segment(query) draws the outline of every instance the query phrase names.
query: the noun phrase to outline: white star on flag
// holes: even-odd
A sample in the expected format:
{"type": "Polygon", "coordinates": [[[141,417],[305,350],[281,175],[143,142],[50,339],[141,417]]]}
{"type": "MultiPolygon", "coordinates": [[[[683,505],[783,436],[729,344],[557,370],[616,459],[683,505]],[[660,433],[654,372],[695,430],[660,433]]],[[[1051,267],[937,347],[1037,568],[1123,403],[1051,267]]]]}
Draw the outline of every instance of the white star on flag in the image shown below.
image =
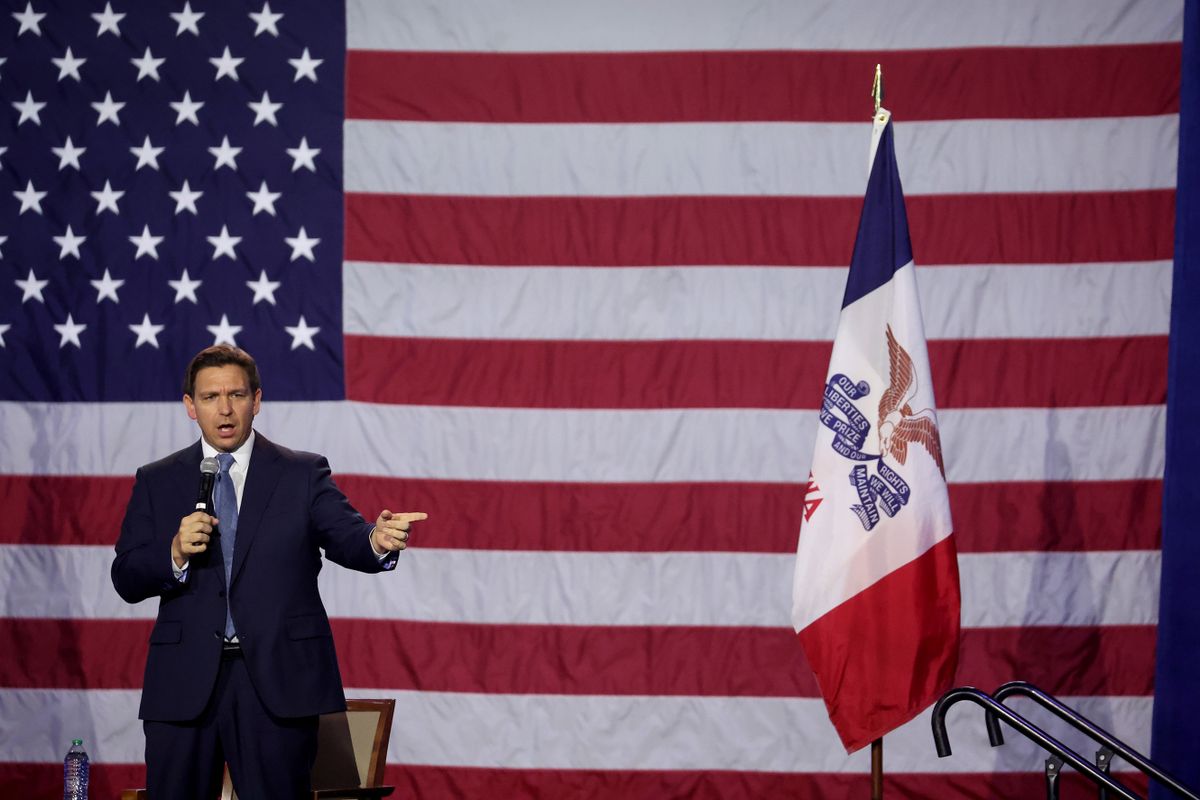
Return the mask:
{"type": "Polygon", "coordinates": [[[115,191],[111,186],[111,182],[106,179],[104,189],[98,192],[94,191],[90,194],[97,202],[97,207],[96,214],[98,215],[106,209],[117,215],[121,214],[116,203],[126,193],[123,191],[115,191]]]}
{"type": "Polygon", "coordinates": [[[12,326],[8,324],[0,324],[0,347],[7,347],[4,339],[4,335],[12,326]]]}
{"type": "Polygon", "coordinates": [[[201,18],[205,16],[205,12],[193,12],[191,8],[190,1],[185,3],[183,12],[174,12],[169,15],[178,23],[176,37],[180,36],[185,32],[189,32],[199,37],[198,23],[201,18]]]}
{"type": "Polygon", "coordinates": [[[23,214],[28,210],[32,209],[40,215],[42,214],[41,201],[48,193],[44,191],[36,191],[33,186],[31,179],[27,183],[27,187],[22,191],[13,192],[14,197],[21,201],[21,207],[17,215],[23,214]]]}
{"type": "Polygon", "coordinates": [[[310,55],[309,50],[306,46],[300,59],[288,59],[288,62],[292,65],[296,72],[294,82],[298,82],[302,78],[308,78],[314,82],[318,82],[315,69],[323,63],[323,59],[313,59],[310,55]]]}
{"type": "Polygon", "coordinates": [[[297,148],[287,148],[286,151],[293,159],[293,164],[292,171],[295,172],[303,166],[307,169],[316,172],[314,160],[315,156],[319,154],[322,150],[315,148],[310,148],[306,137],[302,137],[301,141],[297,148]]]}
{"type": "Polygon", "coordinates": [[[69,313],[65,322],[61,324],[56,324],[52,327],[61,335],[60,345],[60,349],[64,347],[69,343],[78,348],[82,346],[78,335],[87,328],[86,324],[75,323],[73,319],[73,315],[69,313]]]}
{"type": "Polygon", "coordinates": [[[142,321],[139,325],[128,325],[129,329],[137,335],[137,339],[135,343],[135,348],[142,346],[144,344],[151,344],[156,350],[159,346],[157,336],[165,327],[165,325],[159,324],[153,324],[150,319],[148,313],[145,313],[142,321]]]}
{"type": "Polygon", "coordinates": [[[90,16],[100,25],[96,36],[99,37],[106,32],[110,32],[119,38],[120,36],[119,23],[127,15],[124,13],[117,14],[113,10],[110,2],[106,4],[104,12],[100,13],[94,13],[90,16]]]}
{"type": "Polygon", "coordinates": [[[221,168],[223,166],[227,166],[237,172],[236,158],[242,151],[242,147],[231,147],[228,136],[224,136],[220,146],[208,148],[209,152],[213,154],[215,159],[214,171],[221,168]]]}
{"type": "Polygon", "coordinates": [[[242,237],[231,236],[228,231],[227,226],[223,225],[219,235],[206,237],[208,241],[214,248],[212,259],[216,260],[224,255],[235,261],[237,257],[234,249],[241,241],[242,237]]]}
{"type": "Polygon", "coordinates": [[[306,233],[305,229],[302,225],[296,237],[285,237],[285,241],[292,249],[290,261],[294,261],[301,257],[315,263],[315,257],[312,249],[320,242],[320,238],[310,238],[306,233]]]}
{"type": "Polygon", "coordinates": [[[51,148],[52,152],[59,157],[59,171],[69,166],[78,170],[82,169],[78,159],[86,150],[86,148],[78,147],[74,145],[70,136],[68,136],[63,146],[51,148]]]}
{"type": "Polygon", "coordinates": [[[12,102],[13,107],[20,111],[20,117],[17,123],[18,126],[31,119],[36,125],[41,125],[40,112],[47,104],[46,102],[38,102],[33,99],[31,92],[27,90],[27,94],[25,100],[21,102],[12,102]]]}
{"type": "Polygon", "coordinates": [[[175,215],[182,211],[186,210],[194,215],[198,215],[198,211],[196,205],[196,200],[202,196],[203,192],[191,189],[186,178],[181,188],[176,191],[168,191],[169,196],[176,201],[175,215]]]}
{"type": "Polygon", "coordinates": [[[35,299],[40,302],[45,303],[42,291],[48,284],[48,280],[39,280],[31,268],[28,277],[23,280],[17,280],[13,282],[23,291],[22,304],[31,299],[35,299]]]}
{"type": "Polygon", "coordinates": [[[214,80],[218,81],[223,77],[228,77],[234,80],[235,82],[239,80],[237,69],[245,60],[244,58],[236,58],[232,56],[230,49],[227,45],[221,57],[217,58],[210,58],[209,61],[216,67],[217,71],[214,80]]]}
{"type": "Polygon", "coordinates": [[[128,237],[131,242],[137,245],[137,251],[134,257],[135,261],[148,253],[153,260],[158,260],[157,247],[166,237],[152,235],[147,224],[145,225],[141,234],[137,236],[132,236],[128,237]]]}
{"type": "Polygon", "coordinates": [[[247,281],[246,284],[254,293],[252,304],[256,304],[264,300],[272,305],[276,304],[274,293],[282,283],[269,280],[264,269],[257,281],[247,281]]]}
{"type": "MultiPolygon", "coordinates": [[[[6,236],[0,236],[0,246],[1,246],[7,241],[8,237],[6,236]]],[[[3,257],[2,251],[0,251],[0,259],[4,258],[3,257]]]]}
{"type": "Polygon", "coordinates": [[[115,102],[111,94],[111,91],[107,91],[105,98],[102,102],[94,102],[90,104],[98,112],[97,128],[106,121],[110,121],[115,125],[119,126],[120,122],[118,116],[119,112],[127,104],[123,102],[115,102]]]}
{"type": "Polygon", "coordinates": [[[263,8],[259,13],[252,12],[248,15],[257,23],[257,25],[254,35],[257,36],[264,32],[268,32],[273,36],[278,37],[279,33],[276,24],[284,15],[281,13],[272,13],[270,9],[269,2],[264,2],[263,8]]]}
{"type": "Polygon", "coordinates": [[[320,331],[320,327],[309,327],[307,324],[303,315],[301,315],[297,326],[285,326],[285,330],[292,338],[291,350],[295,350],[302,345],[311,350],[315,350],[315,346],[313,340],[314,335],[320,331]]]}
{"type": "Polygon", "coordinates": [[[26,9],[22,12],[15,12],[10,15],[20,23],[20,28],[17,35],[19,36],[29,31],[33,31],[36,35],[41,36],[40,25],[40,21],[47,15],[44,13],[34,13],[31,2],[27,2],[26,9]]]}
{"type": "Polygon", "coordinates": [[[139,82],[146,77],[150,77],[157,82],[161,80],[157,69],[165,62],[166,58],[154,58],[149,47],[147,47],[144,55],[140,58],[131,59],[131,62],[138,67],[137,81],[139,82]]]}
{"type": "Polygon", "coordinates": [[[91,280],[90,283],[97,291],[97,304],[106,299],[110,299],[115,303],[119,303],[119,298],[117,292],[122,285],[124,285],[125,281],[113,279],[108,269],[106,267],[104,274],[100,280],[91,280]]]}
{"type": "Polygon", "coordinates": [[[236,347],[235,336],[242,331],[242,326],[231,325],[226,314],[222,314],[220,322],[218,325],[205,326],[209,332],[213,334],[214,338],[213,345],[226,344],[236,347]]]}
{"type": "Polygon", "coordinates": [[[81,77],[79,69],[88,59],[78,58],[73,55],[71,47],[68,46],[63,57],[51,59],[54,64],[59,67],[59,72],[58,81],[62,81],[65,77],[69,76],[73,78],[77,81],[81,81],[81,77]]]}
{"type": "Polygon", "coordinates": [[[63,260],[69,254],[78,260],[80,257],[79,245],[85,241],[86,237],[74,234],[71,226],[68,225],[65,232],[62,236],[56,236],[52,237],[53,241],[60,246],[60,260],[63,260]]]}
{"type": "Polygon", "coordinates": [[[268,92],[264,91],[261,101],[255,102],[249,102],[248,106],[255,111],[255,119],[253,124],[256,126],[262,122],[267,121],[273,126],[277,126],[276,112],[283,107],[283,103],[271,102],[268,92]]]}
{"type": "Polygon", "coordinates": [[[247,197],[253,201],[254,205],[252,215],[257,215],[260,211],[264,211],[274,217],[276,213],[275,208],[275,202],[282,194],[278,192],[270,192],[265,180],[263,180],[260,187],[256,192],[247,192],[247,197]]]}
{"type": "Polygon", "coordinates": [[[149,136],[146,136],[143,144],[139,147],[130,148],[130,152],[137,156],[138,160],[134,171],[140,170],[143,166],[149,166],[155,170],[159,170],[158,156],[165,151],[165,147],[154,147],[151,142],[149,136]]]}
{"type": "Polygon", "coordinates": [[[186,121],[199,126],[197,111],[204,106],[204,102],[193,101],[190,96],[190,91],[186,91],[183,97],[180,101],[168,103],[177,113],[177,117],[175,123],[177,126],[186,121]]]}
{"type": "Polygon", "coordinates": [[[194,304],[198,304],[198,299],[196,295],[196,290],[201,286],[202,282],[198,280],[191,279],[187,270],[185,267],[179,280],[168,280],[168,285],[176,291],[174,302],[176,304],[186,299],[194,304]]]}

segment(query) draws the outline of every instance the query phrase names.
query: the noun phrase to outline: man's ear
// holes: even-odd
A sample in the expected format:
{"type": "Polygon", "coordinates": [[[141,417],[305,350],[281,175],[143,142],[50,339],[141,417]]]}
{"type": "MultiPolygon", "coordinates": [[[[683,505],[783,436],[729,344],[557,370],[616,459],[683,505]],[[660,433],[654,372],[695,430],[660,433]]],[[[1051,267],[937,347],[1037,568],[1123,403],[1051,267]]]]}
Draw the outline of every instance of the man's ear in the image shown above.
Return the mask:
{"type": "Polygon", "coordinates": [[[252,415],[257,416],[260,411],[261,406],[262,390],[260,388],[255,391],[252,410],[252,415]]]}
{"type": "Polygon", "coordinates": [[[193,420],[197,420],[197,415],[195,406],[192,397],[186,394],[182,398],[183,402],[188,414],[189,418],[193,420]]]}

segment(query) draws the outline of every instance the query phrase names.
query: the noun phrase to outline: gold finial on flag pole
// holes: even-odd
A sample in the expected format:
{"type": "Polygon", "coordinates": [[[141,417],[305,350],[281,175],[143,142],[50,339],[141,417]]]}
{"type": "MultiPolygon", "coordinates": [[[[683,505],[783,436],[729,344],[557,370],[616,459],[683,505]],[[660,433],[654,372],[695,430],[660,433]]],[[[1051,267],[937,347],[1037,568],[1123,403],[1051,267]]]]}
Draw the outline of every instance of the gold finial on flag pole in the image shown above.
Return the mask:
{"type": "Polygon", "coordinates": [[[884,90],[881,64],[876,64],[873,84],[871,93],[874,100],[874,109],[871,146],[869,154],[868,169],[872,168],[874,163],[878,145],[881,137],[890,119],[890,112],[883,106],[884,90]]]}
{"type": "Polygon", "coordinates": [[[883,101],[884,93],[881,65],[876,64],[873,85],[871,94],[874,100],[874,115],[878,116],[883,101]]]}

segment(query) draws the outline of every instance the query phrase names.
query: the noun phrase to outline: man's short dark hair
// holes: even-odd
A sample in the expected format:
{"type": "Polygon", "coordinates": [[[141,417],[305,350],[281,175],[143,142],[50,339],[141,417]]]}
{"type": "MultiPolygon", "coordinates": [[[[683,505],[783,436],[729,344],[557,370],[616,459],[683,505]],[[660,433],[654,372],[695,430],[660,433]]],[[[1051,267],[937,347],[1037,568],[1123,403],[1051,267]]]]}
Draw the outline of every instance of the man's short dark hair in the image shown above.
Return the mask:
{"type": "Polygon", "coordinates": [[[183,390],[185,395],[193,397],[196,377],[200,370],[205,368],[235,365],[243,369],[249,381],[251,393],[256,393],[262,386],[256,362],[251,355],[239,348],[222,344],[205,348],[194,356],[185,372],[183,390]]]}

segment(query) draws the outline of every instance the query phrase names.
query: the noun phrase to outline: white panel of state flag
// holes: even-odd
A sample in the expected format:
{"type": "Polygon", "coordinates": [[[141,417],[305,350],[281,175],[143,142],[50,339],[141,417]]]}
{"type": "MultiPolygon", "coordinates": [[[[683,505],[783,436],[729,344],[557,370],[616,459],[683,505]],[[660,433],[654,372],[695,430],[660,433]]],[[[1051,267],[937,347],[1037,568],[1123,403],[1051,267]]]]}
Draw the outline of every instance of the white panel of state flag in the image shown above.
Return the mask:
{"type": "Polygon", "coordinates": [[[953,532],[945,483],[936,460],[921,444],[909,443],[904,465],[886,454],[881,464],[904,482],[889,481],[874,458],[855,461],[841,454],[848,451],[874,456],[880,454],[880,402],[889,388],[904,392],[891,373],[887,328],[911,361],[914,380],[902,397],[912,416],[936,416],[913,264],[909,263],[895,272],[892,280],[842,310],[825,388],[826,399],[817,433],[795,574],[793,624],[799,630],[901,566],[908,563],[953,532]],[[892,497],[881,497],[869,488],[875,506],[864,503],[854,476],[856,470],[867,479],[881,479],[892,497]],[[854,434],[835,433],[829,424],[850,426],[854,434]],[[852,408],[858,415],[836,408],[838,404],[852,408]]]}

